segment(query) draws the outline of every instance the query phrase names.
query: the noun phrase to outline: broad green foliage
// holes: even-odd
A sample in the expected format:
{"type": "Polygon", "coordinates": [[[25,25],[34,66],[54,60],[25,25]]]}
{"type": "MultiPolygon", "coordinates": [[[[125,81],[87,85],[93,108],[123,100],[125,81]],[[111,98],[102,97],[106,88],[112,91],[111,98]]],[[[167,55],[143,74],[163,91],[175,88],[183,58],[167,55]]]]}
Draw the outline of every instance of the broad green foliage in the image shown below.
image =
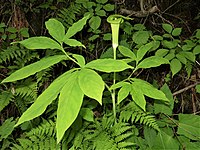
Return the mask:
{"type": "Polygon", "coordinates": [[[46,37],[42,37],[43,36],[39,37],[31,37],[31,38],[18,42],[27,48],[30,49],[61,49],[61,46],[55,41],[50,38],[46,37]]]}
{"type": "Polygon", "coordinates": [[[28,28],[22,28],[19,30],[13,27],[6,26],[6,24],[2,22],[1,24],[0,22],[0,38],[4,41],[8,40],[19,39],[23,37],[29,37],[28,28]]]}
{"type": "Polygon", "coordinates": [[[102,104],[102,97],[104,89],[104,82],[101,77],[101,76],[98,75],[95,71],[88,69],[81,69],[81,70],[78,77],[78,82],[81,89],[85,95],[96,100],[101,104],[102,104]]]}
{"type": "Polygon", "coordinates": [[[28,121],[36,117],[37,117],[43,113],[49,104],[51,104],[53,100],[55,100],[63,87],[66,83],[67,81],[66,79],[70,77],[73,71],[74,70],[71,70],[63,74],[56,79],[36,100],[22,115],[19,120],[17,124],[15,125],[17,126],[22,123],[26,121],[28,121]]]}
{"type": "Polygon", "coordinates": [[[172,72],[172,76],[173,76],[178,73],[181,69],[182,68],[182,64],[181,63],[178,59],[174,58],[171,62],[170,64],[170,68],[172,72]]]}
{"type": "MultiPolygon", "coordinates": [[[[17,123],[11,118],[6,120],[0,127],[0,141],[4,141],[10,135],[14,128],[20,125],[22,130],[30,130],[30,132],[25,132],[24,136],[18,139],[11,145],[12,149],[97,149],[164,149],[199,148],[198,144],[200,143],[199,116],[188,114],[178,114],[178,118],[173,117],[174,99],[169,87],[166,83],[159,89],[155,83],[151,84],[144,80],[140,79],[140,74],[143,70],[161,66],[170,66],[171,73],[173,77],[181,71],[182,67],[186,67],[187,74],[191,73],[192,67],[199,55],[199,50],[200,30],[197,30],[194,36],[190,40],[181,41],[179,38],[183,28],[175,28],[168,24],[162,24],[164,35],[154,35],[146,29],[144,25],[140,24],[135,24],[134,26],[127,22],[130,18],[119,15],[112,15],[107,18],[107,22],[111,24],[112,36],[112,47],[102,54],[104,57],[90,61],[78,52],[84,48],[90,47],[91,42],[101,36],[100,26],[103,21],[109,12],[114,10],[114,5],[110,4],[108,0],[98,0],[94,1],[84,0],[77,0],[73,3],[80,6],[77,10],[86,16],[74,23],[76,16],[71,15],[72,22],[67,22],[72,25],[65,30],[66,25],[53,18],[48,20],[45,24],[50,37],[41,36],[29,38],[18,42],[13,42],[13,48],[18,43],[30,50],[30,62],[36,61],[31,57],[38,58],[36,62],[29,65],[20,64],[20,60],[17,64],[20,69],[12,73],[2,81],[3,88],[7,89],[7,82],[11,82],[12,92],[4,91],[0,93],[0,111],[4,110],[12,100],[14,103],[23,102],[20,96],[27,100],[27,104],[21,109],[22,114],[17,123]],[[88,44],[85,47],[80,40],[86,40],[81,38],[77,40],[73,38],[78,32],[82,31],[87,21],[90,29],[86,30],[94,35],[84,42],[88,44]],[[51,67],[60,62],[64,65],[60,76],[49,71],[51,67]],[[49,73],[56,79],[50,84],[49,80],[42,88],[45,91],[39,90],[44,83],[41,79],[49,73]],[[48,118],[48,120],[38,127],[34,129],[30,129],[41,121],[43,112],[48,118]],[[44,50],[45,57],[38,61],[40,55],[34,55],[34,49],[44,50]],[[74,48],[79,46],[83,48],[74,51],[67,52],[69,46],[74,48]],[[119,29],[123,29],[130,39],[125,36],[119,36],[119,29]],[[55,123],[49,119],[55,117],[55,123]],[[68,60],[75,64],[69,65],[68,60]],[[84,8],[83,13],[80,8],[84,8]],[[114,111],[111,113],[110,107],[114,111]],[[29,122],[34,118],[34,122],[29,122]]],[[[5,62],[17,57],[25,55],[26,51],[19,50],[19,51],[10,52],[11,54],[3,58],[0,55],[0,62],[5,62]]],[[[14,34],[18,32],[15,28],[8,28],[7,31],[14,34]]],[[[5,24],[0,23],[0,32],[4,34],[5,24]]],[[[106,33],[104,39],[111,40],[111,33],[106,33]]],[[[196,91],[199,92],[199,85],[196,85],[196,91]]],[[[63,10],[62,14],[68,12],[63,10]]]]}
{"type": "Polygon", "coordinates": [[[136,55],[128,48],[124,46],[119,46],[119,50],[122,55],[128,57],[132,59],[132,61],[136,60],[136,55]]]}
{"type": "Polygon", "coordinates": [[[19,70],[18,70],[14,73],[2,81],[2,83],[7,82],[11,82],[23,79],[31,75],[35,74],[35,73],[47,68],[63,60],[66,60],[67,59],[65,55],[57,55],[53,56],[44,58],[39,61],[24,67],[19,70]]]}
{"type": "Polygon", "coordinates": [[[94,61],[88,63],[88,65],[87,63],[85,67],[93,69],[100,71],[109,73],[112,72],[119,72],[130,68],[130,69],[134,68],[132,67],[126,63],[122,60],[106,59],[96,59],[98,60],[94,60],[94,61]]]}
{"type": "Polygon", "coordinates": [[[80,114],[83,118],[84,119],[87,121],[95,122],[94,121],[94,115],[92,109],[88,108],[83,108],[80,110],[80,114]]]}
{"type": "Polygon", "coordinates": [[[194,63],[196,59],[196,55],[200,54],[199,53],[198,46],[199,48],[198,40],[198,36],[193,36],[192,38],[188,39],[183,42],[178,38],[181,34],[182,30],[182,28],[174,28],[169,24],[162,24],[163,29],[168,33],[164,34],[162,40],[161,38],[161,43],[164,49],[160,49],[156,51],[156,55],[159,56],[163,57],[169,60],[170,64],[170,68],[172,72],[172,77],[178,73],[182,68],[184,65],[186,68],[186,69],[188,76],[190,75],[191,71],[190,65],[188,64],[194,63]]]}
{"type": "MultiPolygon", "coordinates": [[[[57,116],[57,141],[60,142],[65,132],[75,120],[79,112],[83,99],[83,93],[79,86],[78,81],[78,72],[77,71],[73,73],[74,70],[72,69],[59,77],[42,93],[32,105],[30,108],[25,111],[21,117],[16,125],[17,126],[22,123],[30,120],[40,115],[44,112],[48,105],[52,103],[52,101],[56,99],[59,93],[60,93],[58,109],[57,116]],[[66,115],[66,109],[70,116],[65,119],[66,115]],[[65,97],[69,97],[66,102],[65,97]],[[65,121],[67,122],[63,123],[63,116],[65,121]],[[67,96],[73,94],[74,91],[74,96],[67,96]]],[[[53,40],[49,38],[45,37],[35,37],[19,42],[21,44],[28,48],[33,49],[44,49],[48,48],[53,49],[59,49],[63,51],[65,55],[60,55],[42,59],[41,61],[34,63],[21,69],[10,76],[2,82],[9,82],[14,81],[25,78],[37,72],[49,67],[54,64],[59,62],[62,60],[70,59],[73,60],[62,48],[62,42],[64,42],[75,34],[82,29],[88,18],[88,15],[73,25],[72,25],[64,36],[64,28],[62,24],[55,19],[51,19],[45,23],[49,32],[56,40],[60,42],[60,44],[53,40]],[[61,28],[61,33],[57,33],[57,28],[61,28]]],[[[81,62],[82,66],[84,62],[76,54],[75,57],[81,62]]],[[[75,43],[78,47],[80,44],[75,43]]],[[[73,45],[74,47],[74,42],[73,45]]]]}
{"type": "Polygon", "coordinates": [[[119,92],[118,93],[118,104],[122,102],[129,94],[131,94],[133,101],[140,107],[144,110],[146,110],[146,103],[145,96],[147,96],[151,98],[167,102],[169,101],[168,99],[163,92],[157,89],[147,82],[136,78],[131,78],[132,83],[122,82],[116,83],[115,85],[110,88],[113,89],[120,88],[119,92]]]}
{"type": "Polygon", "coordinates": [[[158,133],[157,134],[154,130],[147,128],[145,128],[144,133],[145,139],[151,150],[152,149],[168,150],[171,149],[179,149],[179,145],[178,141],[173,138],[173,135],[167,133],[163,131],[162,131],[158,133]]]}
{"type": "Polygon", "coordinates": [[[157,67],[163,64],[169,64],[169,61],[167,59],[160,57],[154,56],[150,56],[152,57],[149,57],[140,62],[136,68],[138,69],[141,68],[148,68],[157,67]]]}
{"type": "Polygon", "coordinates": [[[58,142],[61,141],[66,130],[70,127],[77,117],[81,107],[83,100],[83,98],[84,94],[79,85],[77,80],[79,72],[73,72],[66,80],[66,84],[65,84],[60,92],[59,100],[58,104],[57,117],[56,130],[57,128],[57,140],[58,142]]]}
{"type": "Polygon", "coordinates": [[[62,43],[63,39],[65,35],[65,29],[61,22],[60,22],[55,19],[48,19],[50,20],[45,23],[46,27],[48,30],[50,35],[56,40],[60,43],[62,43]]]}
{"type": "Polygon", "coordinates": [[[76,0],[76,3],[81,4],[86,10],[85,14],[84,15],[84,16],[90,14],[89,25],[92,30],[92,32],[97,33],[98,33],[97,30],[99,30],[100,27],[102,22],[102,18],[105,17],[106,17],[107,12],[113,11],[114,9],[114,5],[109,3],[108,4],[108,0],[96,0],[96,2],[92,2],[88,0],[83,0],[85,1],[80,0],[76,0]]]}
{"type": "Polygon", "coordinates": [[[166,114],[171,116],[172,114],[172,113],[174,106],[174,101],[173,96],[167,84],[164,84],[161,88],[160,90],[164,92],[162,93],[165,93],[166,97],[169,99],[169,103],[167,104],[165,104],[161,101],[155,101],[154,106],[154,108],[155,114],[162,113],[166,114]]]}
{"type": "Polygon", "coordinates": [[[200,116],[196,115],[188,114],[179,114],[179,124],[177,133],[181,135],[183,135],[193,140],[200,140],[200,127],[199,129],[200,123],[200,116]],[[188,120],[189,117],[189,122],[188,120]]]}

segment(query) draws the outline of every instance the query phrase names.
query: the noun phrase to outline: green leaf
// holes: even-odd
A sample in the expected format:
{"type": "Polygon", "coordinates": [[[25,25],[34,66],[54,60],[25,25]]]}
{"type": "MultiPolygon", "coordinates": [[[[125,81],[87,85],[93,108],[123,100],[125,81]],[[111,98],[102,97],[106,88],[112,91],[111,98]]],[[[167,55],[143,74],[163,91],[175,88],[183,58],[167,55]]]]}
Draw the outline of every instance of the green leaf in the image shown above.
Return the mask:
{"type": "Polygon", "coordinates": [[[113,90],[119,88],[128,84],[130,84],[128,82],[120,81],[121,82],[117,82],[117,83],[112,85],[110,88],[110,90],[113,90]]]}
{"type": "Polygon", "coordinates": [[[198,45],[193,49],[193,53],[196,55],[200,54],[200,45],[198,45]]]}
{"type": "Polygon", "coordinates": [[[99,39],[99,35],[94,35],[89,38],[88,39],[89,41],[93,41],[97,39],[98,37],[99,39]]]}
{"type": "Polygon", "coordinates": [[[13,27],[9,27],[5,30],[8,32],[12,33],[16,33],[17,31],[17,29],[13,27]]]}
{"type": "Polygon", "coordinates": [[[169,51],[171,52],[167,54],[164,58],[170,61],[171,60],[174,58],[175,58],[175,52],[173,52],[169,51]]]}
{"type": "Polygon", "coordinates": [[[8,37],[11,41],[11,39],[15,39],[17,36],[17,34],[12,34],[8,35],[8,37]]]}
{"type": "Polygon", "coordinates": [[[178,44],[176,41],[171,41],[163,40],[162,43],[164,47],[171,49],[175,48],[178,44]]]}
{"type": "Polygon", "coordinates": [[[172,27],[170,24],[166,24],[164,23],[163,22],[162,27],[166,32],[171,33],[173,28],[172,27]]]}
{"type": "Polygon", "coordinates": [[[170,51],[167,49],[160,49],[156,51],[155,56],[163,57],[170,51]]]}
{"type": "Polygon", "coordinates": [[[176,53],[176,57],[181,63],[186,64],[187,62],[187,58],[186,60],[185,56],[182,55],[178,53],[177,55],[176,53]]]}
{"type": "Polygon", "coordinates": [[[191,114],[180,114],[178,115],[179,117],[179,122],[178,129],[177,133],[181,135],[183,135],[193,140],[200,140],[200,116],[191,114]]]}
{"type": "Polygon", "coordinates": [[[158,41],[163,41],[163,37],[159,35],[153,35],[153,39],[154,39],[158,41]]]}
{"type": "Polygon", "coordinates": [[[98,16],[93,16],[89,21],[89,23],[90,27],[94,30],[96,30],[100,27],[101,23],[101,18],[98,16]]]}
{"type": "Polygon", "coordinates": [[[96,6],[95,2],[84,1],[82,4],[85,8],[89,10],[94,6],[96,6]]]}
{"type": "Polygon", "coordinates": [[[140,45],[145,44],[146,44],[149,38],[149,36],[150,36],[148,31],[138,31],[134,33],[132,39],[133,39],[133,43],[134,41],[135,43],[140,45]]]}
{"type": "Polygon", "coordinates": [[[129,68],[133,69],[133,67],[129,65],[122,60],[117,60],[111,59],[107,58],[109,59],[100,59],[94,60],[88,63],[88,65],[87,63],[85,67],[93,69],[100,71],[109,73],[112,72],[119,72],[129,68]]]}
{"type": "Polygon", "coordinates": [[[94,115],[93,111],[89,108],[83,108],[80,110],[80,114],[83,118],[84,119],[87,121],[94,122],[94,115]]]}
{"type": "Polygon", "coordinates": [[[169,64],[169,61],[167,59],[160,57],[156,56],[153,56],[149,57],[145,59],[138,64],[137,69],[142,68],[150,68],[160,66],[162,64],[169,64]]]}
{"type": "Polygon", "coordinates": [[[103,34],[103,40],[107,41],[110,40],[111,40],[112,36],[112,34],[110,33],[105,33],[107,34],[103,34]]]}
{"type": "Polygon", "coordinates": [[[52,103],[52,101],[56,99],[61,90],[68,80],[67,80],[71,75],[71,73],[75,70],[71,69],[73,70],[68,71],[60,76],[55,80],[53,82],[36,100],[22,115],[19,119],[16,125],[14,126],[18,126],[20,124],[25,123],[23,122],[31,120],[41,115],[46,109],[48,105],[52,103]]]}
{"type": "Polygon", "coordinates": [[[85,65],[85,58],[81,55],[75,54],[71,55],[76,59],[80,66],[80,67],[84,67],[85,65]]]}
{"type": "Polygon", "coordinates": [[[62,43],[63,37],[64,39],[65,32],[65,28],[61,22],[55,19],[49,19],[49,20],[45,22],[46,27],[48,30],[50,35],[60,43],[62,43]]]}
{"type": "Polygon", "coordinates": [[[195,87],[197,93],[200,93],[200,84],[196,85],[196,89],[195,87]]]}
{"type": "Polygon", "coordinates": [[[170,68],[172,72],[172,76],[173,76],[178,73],[181,69],[182,68],[182,64],[181,63],[178,59],[174,58],[170,63],[170,68]]]}
{"type": "Polygon", "coordinates": [[[75,39],[64,39],[63,42],[68,45],[74,47],[78,46],[82,46],[82,47],[86,48],[83,44],[75,39]]]}
{"type": "Polygon", "coordinates": [[[3,123],[0,127],[0,141],[2,141],[2,140],[7,138],[12,132],[14,129],[15,121],[13,121],[13,117],[10,118],[5,120],[5,122],[3,122],[3,123]]]}
{"type": "Polygon", "coordinates": [[[79,86],[78,81],[78,73],[80,72],[74,72],[69,78],[65,78],[66,81],[67,79],[66,83],[62,89],[60,93],[58,105],[57,116],[56,126],[57,134],[57,143],[59,143],[63,137],[66,130],[70,127],[77,117],[81,107],[83,101],[83,97],[84,95],[82,91],[79,86]]]}
{"type": "Polygon", "coordinates": [[[131,85],[131,89],[130,93],[134,102],[145,111],[146,109],[146,101],[144,96],[142,92],[138,87],[139,86],[135,86],[134,84],[131,85]]]}
{"type": "Polygon", "coordinates": [[[154,147],[153,145],[152,149],[165,150],[174,150],[172,149],[176,150],[174,149],[178,150],[179,148],[179,144],[177,140],[174,140],[176,139],[172,137],[174,136],[169,135],[166,133],[162,131],[161,132],[160,131],[156,137],[154,137],[155,142],[154,140],[154,147]]]}
{"type": "Polygon", "coordinates": [[[140,89],[143,94],[151,98],[159,100],[168,101],[169,101],[165,94],[161,91],[157,89],[149,83],[140,79],[132,78],[130,79],[135,82],[132,83],[132,85],[133,85],[139,89],[140,89]]]}
{"type": "Polygon", "coordinates": [[[5,23],[1,22],[3,23],[0,23],[0,28],[6,27],[5,23]]]}
{"type": "Polygon", "coordinates": [[[188,77],[190,77],[192,70],[193,67],[191,62],[187,62],[185,66],[185,67],[188,77]]]}
{"type": "Polygon", "coordinates": [[[131,90],[131,86],[128,82],[127,84],[123,85],[120,89],[118,93],[117,99],[117,103],[120,104],[129,94],[131,90]]]}
{"type": "MultiPolygon", "coordinates": [[[[151,128],[145,128],[144,133],[146,143],[148,144],[150,148],[147,150],[178,150],[179,148],[179,144],[177,140],[171,135],[168,134],[163,131],[158,132],[158,135],[155,130],[151,128]]],[[[167,129],[170,130],[172,129],[167,129]]]]}
{"type": "Polygon", "coordinates": [[[182,55],[189,60],[193,62],[195,62],[196,57],[194,56],[196,55],[191,52],[180,52],[181,56],[182,55]]]}
{"type": "Polygon", "coordinates": [[[20,35],[23,37],[29,37],[28,29],[29,30],[28,28],[21,28],[20,31],[20,35]]]}
{"type": "Polygon", "coordinates": [[[37,62],[31,64],[20,69],[13,73],[8,77],[2,81],[2,83],[9,82],[11,82],[23,79],[31,75],[35,74],[35,73],[47,68],[48,68],[53,65],[63,60],[66,60],[67,59],[65,55],[54,55],[56,56],[52,56],[44,58],[37,62]]]}
{"type": "Polygon", "coordinates": [[[39,37],[32,37],[22,41],[16,42],[12,42],[15,43],[19,43],[21,44],[25,47],[29,49],[57,49],[61,50],[62,48],[58,43],[50,38],[41,36],[39,37]]]}
{"type": "Polygon", "coordinates": [[[182,32],[182,28],[175,28],[172,32],[172,36],[180,36],[181,32],[182,32]]]}
{"type": "Polygon", "coordinates": [[[102,76],[100,76],[94,71],[89,69],[83,68],[83,70],[82,68],[78,77],[78,82],[81,89],[85,95],[96,100],[102,105],[102,95],[105,87],[104,82],[101,77],[102,76]]]}
{"type": "Polygon", "coordinates": [[[124,46],[120,46],[118,47],[121,54],[127,57],[129,57],[133,59],[134,61],[136,58],[136,57],[134,53],[128,48],[124,46]]]}
{"type": "Polygon", "coordinates": [[[97,4],[98,3],[104,4],[108,2],[108,0],[96,0],[97,4]]]}
{"type": "Polygon", "coordinates": [[[172,113],[174,106],[174,101],[173,96],[170,89],[169,88],[167,84],[164,84],[161,88],[160,90],[164,93],[169,100],[169,105],[167,105],[161,101],[156,100],[154,103],[154,108],[155,114],[162,113],[166,114],[170,116],[172,115],[172,113]]]}
{"type": "Polygon", "coordinates": [[[141,46],[137,51],[137,56],[136,60],[137,64],[141,59],[142,61],[142,59],[147,52],[153,47],[153,44],[152,43],[148,43],[148,44],[141,46]]]}
{"type": "Polygon", "coordinates": [[[107,11],[114,11],[114,5],[110,4],[107,4],[102,7],[107,11]]]}
{"type": "Polygon", "coordinates": [[[142,24],[134,24],[134,25],[133,29],[136,30],[141,31],[146,29],[146,27],[142,24]]]}
{"type": "Polygon", "coordinates": [[[101,16],[106,16],[106,12],[103,10],[98,10],[97,12],[96,10],[96,15],[101,16]]]}
{"type": "Polygon", "coordinates": [[[197,29],[195,36],[196,38],[200,39],[200,29],[197,29]]]}
{"type": "Polygon", "coordinates": [[[200,142],[199,141],[191,142],[190,139],[184,136],[178,136],[178,139],[182,146],[181,149],[185,149],[184,148],[187,150],[199,150],[200,148],[200,142]]]}
{"type": "Polygon", "coordinates": [[[89,15],[88,15],[84,17],[83,18],[76,22],[70,27],[69,28],[65,36],[64,35],[64,39],[68,39],[75,35],[77,32],[81,31],[86,23],[86,22],[89,18],[89,15]]]}

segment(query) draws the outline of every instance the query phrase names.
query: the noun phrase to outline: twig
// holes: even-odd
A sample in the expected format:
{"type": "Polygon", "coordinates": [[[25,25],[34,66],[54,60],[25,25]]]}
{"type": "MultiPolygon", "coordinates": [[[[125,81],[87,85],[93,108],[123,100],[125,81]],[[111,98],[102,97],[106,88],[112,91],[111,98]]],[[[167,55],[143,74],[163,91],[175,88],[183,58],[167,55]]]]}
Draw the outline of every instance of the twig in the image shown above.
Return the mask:
{"type": "Polygon", "coordinates": [[[160,10],[158,8],[157,6],[153,6],[153,7],[146,11],[147,10],[139,11],[134,11],[125,9],[121,9],[120,11],[122,14],[126,14],[130,16],[134,16],[140,18],[148,16],[150,14],[152,14],[160,10]]]}
{"type": "Polygon", "coordinates": [[[173,96],[175,96],[188,90],[194,87],[199,83],[197,82],[184,88],[180,90],[173,93],[173,96]]]}
{"type": "Polygon", "coordinates": [[[177,0],[177,1],[164,10],[162,13],[164,13],[171,8],[177,4],[180,0],[177,0]]]}
{"type": "Polygon", "coordinates": [[[191,97],[192,101],[192,102],[193,113],[194,115],[197,110],[195,103],[195,99],[194,92],[195,94],[194,89],[193,87],[192,92],[192,99],[191,97]]]}

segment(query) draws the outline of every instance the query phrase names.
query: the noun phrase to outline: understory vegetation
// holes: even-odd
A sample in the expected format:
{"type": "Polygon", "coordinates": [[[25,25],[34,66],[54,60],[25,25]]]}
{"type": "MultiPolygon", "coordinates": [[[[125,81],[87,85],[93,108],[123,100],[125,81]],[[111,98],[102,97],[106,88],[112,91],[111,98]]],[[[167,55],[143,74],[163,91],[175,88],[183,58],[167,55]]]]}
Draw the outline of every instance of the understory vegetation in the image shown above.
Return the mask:
{"type": "Polygon", "coordinates": [[[128,0],[48,0],[39,1],[33,0],[23,1],[19,0],[1,0],[0,5],[0,108],[0,150],[7,150],[62,150],[174,150],[200,150],[200,22],[200,2],[192,0],[171,0],[167,1],[157,0],[140,0],[136,1],[128,0]]]}

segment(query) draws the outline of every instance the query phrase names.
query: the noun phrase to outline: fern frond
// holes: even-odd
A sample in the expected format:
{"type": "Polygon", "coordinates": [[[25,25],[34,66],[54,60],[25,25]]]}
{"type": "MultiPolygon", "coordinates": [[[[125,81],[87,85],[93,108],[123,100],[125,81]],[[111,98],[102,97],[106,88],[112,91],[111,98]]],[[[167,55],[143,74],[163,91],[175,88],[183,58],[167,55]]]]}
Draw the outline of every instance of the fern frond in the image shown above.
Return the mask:
{"type": "Polygon", "coordinates": [[[156,120],[153,115],[150,114],[152,113],[146,112],[145,112],[137,106],[134,102],[130,102],[127,106],[124,107],[120,113],[120,120],[122,121],[129,122],[127,121],[131,120],[131,122],[135,123],[140,122],[138,123],[143,124],[145,125],[153,128],[158,131],[159,131],[159,128],[157,123],[156,120]]]}
{"type": "Polygon", "coordinates": [[[68,8],[63,8],[63,9],[59,11],[61,12],[57,14],[57,19],[62,22],[65,27],[68,28],[77,20],[76,17],[76,16],[80,14],[80,13],[83,14],[83,11],[84,9],[81,4],[76,3],[72,2],[70,3],[68,8]]]}
{"type": "Polygon", "coordinates": [[[56,134],[55,127],[55,123],[51,120],[47,120],[49,121],[44,121],[42,124],[28,132],[27,132],[23,138],[20,138],[16,141],[18,141],[18,144],[13,144],[12,150],[33,149],[36,150],[50,150],[52,149],[56,150],[60,150],[60,146],[61,145],[57,144],[55,134],[56,134]]]}
{"type": "Polygon", "coordinates": [[[14,59],[19,58],[17,57],[21,57],[26,54],[26,51],[23,49],[16,46],[11,46],[7,47],[7,49],[1,51],[0,54],[0,63],[6,62],[7,63],[14,59]]]}
{"type": "Polygon", "coordinates": [[[105,116],[99,121],[97,121],[97,120],[86,128],[82,129],[75,138],[74,143],[73,143],[75,148],[78,149],[84,149],[107,150],[107,149],[112,150],[119,150],[127,148],[133,148],[136,144],[132,142],[128,141],[135,136],[136,136],[133,131],[133,127],[132,127],[127,123],[120,122],[115,124],[114,125],[114,121],[113,121],[111,126],[111,120],[113,120],[113,116],[105,116]]]}
{"type": "Polygon", "coordinates": [[[0,93],[0,112],[7,106],[14,97],[11,91],[10,92],[8,91],[4,91],[0,93]]]}
{"type": "Polygon", "coordinates": [[[48,136],[55,136],[55,123],[51,120],[47,120],[49,121],[44,121],[41,125],[36,128],[33,129],[26,134],[27,136],[31,137],[33,135],[41,136],[41,137],[45,135],[48,136]]]}
{"type": "Polygon", "coordinates": [[[29,50],[26,50],[26,54],[20,57],[19,58],[18,56],[14,62],[17,66],[21,67],[21,68],[30,63],[31,61],[36,59],[37,61],[39,58],[39,56],[37,52],[33,52],[29,50]]]}
{"type": "Polygon", "coordinates": [[[18,95],[22,97],[30,97],[34,100],[37,98],[38,92],[37,82],[34,82],[29,79],[26,80],[18,86],[16,87],[15,91],[16,95],[18,95]]]}

